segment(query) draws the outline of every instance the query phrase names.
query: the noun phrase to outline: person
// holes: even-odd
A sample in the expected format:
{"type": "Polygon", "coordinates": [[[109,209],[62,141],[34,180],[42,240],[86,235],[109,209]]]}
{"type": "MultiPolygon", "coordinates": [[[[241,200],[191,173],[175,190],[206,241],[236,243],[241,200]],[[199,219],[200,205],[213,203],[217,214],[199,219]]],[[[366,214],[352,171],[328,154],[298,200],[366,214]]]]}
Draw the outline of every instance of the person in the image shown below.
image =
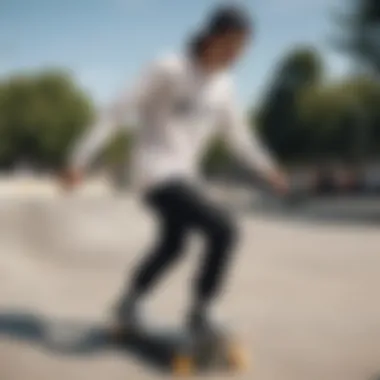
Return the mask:
{"type": "Polygon", "coordinates": [[[287,190],[287,180],[272,155],[252,133],[244,113],[237,104],[230,69],[244,51],[254,31],[253,22],[245,9],[234,6],[220,6],[211,13],[205,25],[191,40],[183,52],[166,55],[150,64],[134,87],[121,96],[99,116],[99,120],[95,124],[76,145],[70,158],[65,182],[71,186],[79,183],[93,157],[122,123],[124,115],[136,115],[139,122],[131,163],[132,180],[145,203],[159,220],[159,238],[138,266],[116,307],[115,316],[117,326],[121,329],[138,328],[141,315],[141,302],[169,269],[183,255],[190,231],[198,231],[206,242],[202,265],[194,282],[192,302],[185,319],[185,325],[195,331],[212,329],[214,325],[210,311],[213,302],[221,291],[237,239],[237,232],[233,218],[219,205],[210,200],[200,184],[197,170],[202,154],[211,138],[219,133],[240,158],[246,161],[250,168],[271,184],[280,193],[287,190]]]}

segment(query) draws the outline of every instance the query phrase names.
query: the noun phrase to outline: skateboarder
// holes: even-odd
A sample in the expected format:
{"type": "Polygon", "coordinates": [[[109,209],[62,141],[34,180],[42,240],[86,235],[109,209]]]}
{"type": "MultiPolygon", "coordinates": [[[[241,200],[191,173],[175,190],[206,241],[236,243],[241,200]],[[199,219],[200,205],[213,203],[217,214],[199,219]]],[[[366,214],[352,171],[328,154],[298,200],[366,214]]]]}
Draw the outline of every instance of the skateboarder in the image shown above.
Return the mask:
{"type": "Polygon", "coordinates": [[[139,122],[131,166],[133,180],[146,204],[158,219],[160,233],[158,240],[142,259],[116,307],[116,323],[122,328],[137,327],[141,301],[184,253],[189,233],[195,231],[201,233],[206,242],[202,265],[194,282],[192,302],[187,317],[187,326],[192,329],[210,329],[214,325],[209,314],[210,305],[220,291],[237,239],[237,231],[231,216],[208,198],[197,182],[197,169],[201,157],[211,138],[219,132],[238,156],[280,193],[287,190],[287,181],[272,157],[253,134],[243,113],[236,102],[229,70],[242,53],[254,34],[253,23],[246,10],[235,6],[223,6],[215,10],[202,28],[189,40],[183,52],[160,58],[148,67],[134,88],[121,96],[99,118],[97,122],[79,142],[70,158],[66,178],[67,184],[73,185],[79,182],[92,158],[122,123],[125,115],[132,114],[137,115],[139,122]]]}

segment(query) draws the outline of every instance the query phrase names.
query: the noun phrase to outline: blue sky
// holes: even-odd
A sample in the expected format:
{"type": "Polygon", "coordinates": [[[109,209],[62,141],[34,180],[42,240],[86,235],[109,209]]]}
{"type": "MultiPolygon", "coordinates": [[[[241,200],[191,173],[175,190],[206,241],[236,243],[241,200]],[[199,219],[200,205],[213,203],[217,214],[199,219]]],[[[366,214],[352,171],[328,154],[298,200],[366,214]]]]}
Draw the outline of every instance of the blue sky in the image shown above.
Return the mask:
{"type": "MultiPolygon", "coordinates": [[[[69,68],[84,88],[89,91],[97,103],[107,102],[123,87],[132,82],[142,65],[164,51],[170,52],[181,48],[189,33],[195,29],[209,7],[220,2],[211,0],[16,0],[0,0],[0,76],[9,75],[15,72],[53,66],[69,68]]],[[[258,101],[278,61],[289,48],[299,44],[312,44],[321,50],[324,55],[329,73],[334,76],[344,75],[348,67],[346,60],[335,53],[329,47],[327,41],[333,30],[330,12],[344,0],[241,0],[251,9],[257,20],[258,32],[254,43],[236,70],[237,83],[243,102],[248,105],[258,101]]]]}

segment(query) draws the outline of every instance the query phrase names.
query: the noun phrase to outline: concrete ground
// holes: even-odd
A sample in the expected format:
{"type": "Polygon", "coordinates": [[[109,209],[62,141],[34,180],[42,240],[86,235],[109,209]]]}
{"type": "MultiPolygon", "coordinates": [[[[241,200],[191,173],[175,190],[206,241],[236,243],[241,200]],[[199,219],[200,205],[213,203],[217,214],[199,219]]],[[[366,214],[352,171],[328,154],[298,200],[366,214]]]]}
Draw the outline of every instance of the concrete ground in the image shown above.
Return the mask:
{"type": "MultiPolygon", "coordinates": [[[[238,333],[247,348],[252,363],[247,372],[232,377],[240,379],[278,380],[368,380],[380,373],[380,236],[376,227],[326,225],[244,214],[239,216],[242,234],[227,290],[220,300],[218,311],[238,333]]],[[[41,329],[53,334],[55,324],[66,321],[88,324],[106,320],[107,312],[136,261],[152,240],[154,225],[145,212],[129,196],[121,197],[101,196],[86,197],[78,195],[69,197],[34,198],[20,197],[16,199],[2,197],[0,201],[0,380],[86,379],[101,380],[106,378],[138,380],[167,377],[145,361],[128,354],[104,349],[87,354],[63,353],[44,345],[41,329]]],[[[186,308],[193,270],[201,256],[201,242],[194,240],[185,261],[163,282],[147,306],[148,313],[160,322],[178,324],[186,308]]],[[[218,374],[210,378],[223,379],[225,374],[218,374]]]]}

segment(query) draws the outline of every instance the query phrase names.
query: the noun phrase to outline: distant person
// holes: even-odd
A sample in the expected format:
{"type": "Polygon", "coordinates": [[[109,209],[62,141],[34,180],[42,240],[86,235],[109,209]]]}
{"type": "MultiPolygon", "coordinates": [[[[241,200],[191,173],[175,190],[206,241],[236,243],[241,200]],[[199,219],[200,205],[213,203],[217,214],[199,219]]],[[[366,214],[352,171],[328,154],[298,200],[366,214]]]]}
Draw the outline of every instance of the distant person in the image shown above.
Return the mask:
{"type": "Polygon", "coordinates": [[[245,160],[251,169],[258,173],[280,193],[287,192],[287,180],[270,155],[253,135],[249,123],[235,100],[232,80],[228,71],[239,57],[250,41],[253,30],[252,22],[246,10],[234,6],[217,8],[202,29],[187,42],[185,51],[158,59],[147,69],[134,89],[122,96],[100,116],[98,121],[75,149],[70,161],[66,178],[68,186],[76,184],[82,179],[86,169],[94,156],[121,124],[127,112],[138,116],[139,123],[132,161],[132,178],[144,201],[158,219],[160,234],[156,243],[143,258],[116,307],[116,325],[120,330],[139,327],[141,301],[184,253],[190,232],[194,230],[202,234],[206,243],[203,262],[193,286],[193,296],[186,322],[187,327],[195,330],[212,329],[213,322],[209,312],[211,304],[221,289],[237,238],[236,228],[232,218],[223,208],[213,203],[198,185],[198,170],[202,156],[213,136],[220,132],[238,156],[245,160]]]}

